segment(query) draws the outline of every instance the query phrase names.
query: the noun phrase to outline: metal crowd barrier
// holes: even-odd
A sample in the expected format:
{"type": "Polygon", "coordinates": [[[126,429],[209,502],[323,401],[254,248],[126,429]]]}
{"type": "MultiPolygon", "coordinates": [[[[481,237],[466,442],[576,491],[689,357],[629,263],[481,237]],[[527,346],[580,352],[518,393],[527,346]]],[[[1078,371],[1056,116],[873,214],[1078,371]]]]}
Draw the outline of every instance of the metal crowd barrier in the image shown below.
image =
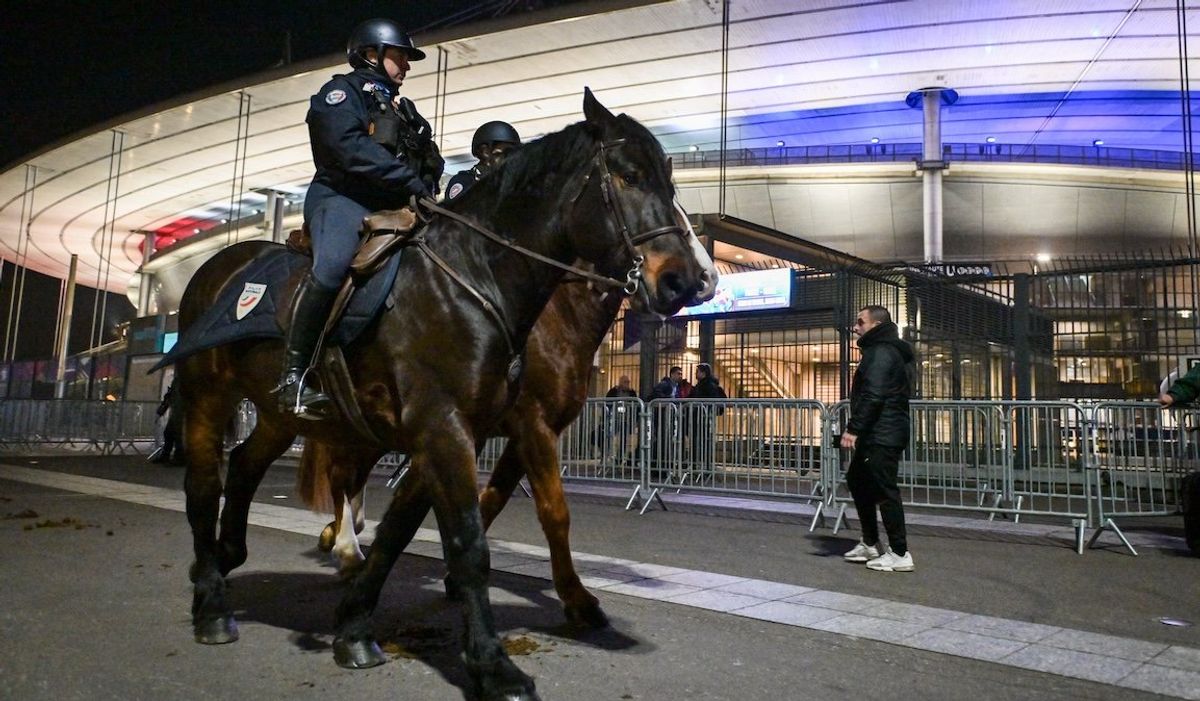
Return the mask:
{"type": "Polygon", "coordinates": [[[1087,455],[1090,471],[1095,473],[1092,496],[1099,525],[1088,544],[1092,546],[1103,531],[1110,530],[1136,555],[1135,550],[1113,519],[1145,516],[1161,516],[1175,514],[1181,507],[1180,481],[1187,473],[1200,469],[1200,437],[1195,410],[1164,409],[1156,403],[1102,402],[1093,407],[1087,455]]]}
{"type": "MultiPolygon", "coordinates": [[[[564,480],[617,484],[625,486],[637,485],[641,479],[642,452],[645,442],[642,433],[644,406],[641,400],[634,398],[588,399],[576,420],[561,433],[558,444],[560,473],[564,480]]],[[[508,438],[498,437],[486,441],[477,462],[480,473],[491,473],[508,445],[508,438]]]]}
{"type": "MultiPolygon", "coordinates": [[[[1076,529],[1076,551],[1082,551],[1083,528],[1090,522],[1088,473],[1085,469],[1085,417],[1078,405],[1062,402],[1019,402],[929,401],[911,401],[910,443],[899,465],[898,483],[905,506],[987,513],[992,520],[998,515],[1018,521],[1023,514],[1067,518],[1076,529]]],[[[828,470],[833,479],[828,489],[828,507],[838,506],[834,532],[839,529],[852,498],[844,484],[851,456],[847,451],[828,470]]],[[[830,411],[832,435],[840,435],[849,417],[849,402],[841,402],[830,411]]]]}
{"type": "MultiPolygon", "coordinates": [[[[1116,520],[1178,513],[1182,476],[1200,467],[1200,419],[1196,410],[1162,409],[1155,403],[1102,402],[1087,406],[1069,402],[913,401],[910,444],[898,472],[905,506],[983,514],[1019,521],[1022,516],[1065,518],[1076,527],[1076,549],[1082,553],[1085,527],[1096,528],[1088,547],[1106,530],[1113,532],[1136,555],[1116,520]]],[[[816,507],[810,531],[836,508],[835,533],[840,527],[851,500],[843,482],[850,455],[836,446],[849,414],[847,401],[829,407],[817,401],[740,399],[716,400],[657,400],[647,404],[637,399],[591,399],[559,439],[560,472],[565,480],[632,487],[627,510],[641,497],[641,514],[654,502],[666,509],[663,494],[669,490],[723,494],[807,502],[816,507]]],[[[0,446],[22,449],[51,445],[105,453],[148,452],[156,445],[159,428],[155,402],[0,399],[0,446]]],[[[245,439],[255,427],[255,407],[246,401],[239,407],[226,441],[231,445],[245,439]]],[[[479,471],[492,472],[508,441],[497,437],[486,442],[479,457],[479,471]]],[[[403,476],[404,456],[390,452],[378,465],[394,471],[391,487],[403,476]]]]}
{"type": "Polygon", "coordinates": [[[1006,444],[1009,466],[1008,503],[1012,506],[1006,512],[1018,520],[1021,514],[1060,517],[1070,520],[1076,531],[1076,550],[1082,552],[1084,527],[1094,524],[1095,512],[1089,499],[1091,474],[1086,464],[1089,419],[1086,410],[1075,403],[1047,401],[1022,401],[1003,403],[1008,433],[1006,444]]]}
{"type": "Polygon", "coordinates": [[[653,400],[647,407],[646,432],[649,438],[643,472],[642,487],[648,490],[641,513],[655,500],[665,509],[661,494],[668,489],[768,497],[807,501],[817,505],[810,531],[824,510],[824,464],[831,445],[825,406],[817,401],[740,399],[714,400],[653,400]]]}
{"type": "Polygon", "coordinates": [[[27,449],[47,445],[84,450],[97,450],[105,454],[117,452],[148,452],[153,449],[156,439],[156,402],[118,402],[75,400],[11,399],[0,401],[0,446],[27,449]]]}

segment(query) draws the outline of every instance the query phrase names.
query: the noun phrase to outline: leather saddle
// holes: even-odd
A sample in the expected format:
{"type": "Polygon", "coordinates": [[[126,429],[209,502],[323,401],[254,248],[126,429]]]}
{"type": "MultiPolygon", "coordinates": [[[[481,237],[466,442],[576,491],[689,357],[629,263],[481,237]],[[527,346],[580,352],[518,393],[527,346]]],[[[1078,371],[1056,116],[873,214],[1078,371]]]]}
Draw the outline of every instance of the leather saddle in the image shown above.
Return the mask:
{"type": "MultiPolygon", "coordinates": [[[[325,392],[331,397],[342,415],[361,436],[378,445],[385,444],[374,433],[366,422],[353,389],[353,383],[341,349],[335,345],[326,346],[326,339],[337,324],[357,287],[363,284],[386,265],[393,254],[417,240],[423,221],[411,207],[374,212],[364,218],[359,246],[350,265],[350,273],[339,290],[316,346],[314,363],[325,392]]],[[[290,231],[286,243],[287,248],[302,255],[312,257],[311,235],[306,221],[302,228],[290,231]]]]}
{"type": "MultiPolygon", "coordinates": [[[[351,277],[361,279],[369,277],[382,267],[391,254],[412,243],[419,232],[421,221],[412,207],[406,207],[399,209],[374,212],[364,217],[359,246],[350,264],[351,277]]],[[[306,221],[300,229],[291,230],[285,244],[291,250],[307,257],[312,257],[311,235],[306,221]]]]}

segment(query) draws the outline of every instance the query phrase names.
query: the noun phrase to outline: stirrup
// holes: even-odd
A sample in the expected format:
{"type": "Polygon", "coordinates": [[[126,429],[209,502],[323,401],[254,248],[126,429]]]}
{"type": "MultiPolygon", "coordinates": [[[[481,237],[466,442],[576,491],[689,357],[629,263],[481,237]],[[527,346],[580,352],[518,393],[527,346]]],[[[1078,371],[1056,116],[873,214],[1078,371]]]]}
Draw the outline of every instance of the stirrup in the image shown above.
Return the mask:
{"type": "Polygon", "coordinates": [[[284,379],[280,384],[280,393],[291,391],[294,384],[295,400],[290,406],[280,401],[281,408],[300,418],[313,421],[322,420],[329,417],[329,410],[315,409],[309,404],[332,404],[332,399],[321,391],[311,389],[306,386],[307,377],[312,368],[310,367],[299,373],[292,370],[287,372],[284,379]],[[311,393],[306,404],[304,400],[306,390],[311,393]]]}

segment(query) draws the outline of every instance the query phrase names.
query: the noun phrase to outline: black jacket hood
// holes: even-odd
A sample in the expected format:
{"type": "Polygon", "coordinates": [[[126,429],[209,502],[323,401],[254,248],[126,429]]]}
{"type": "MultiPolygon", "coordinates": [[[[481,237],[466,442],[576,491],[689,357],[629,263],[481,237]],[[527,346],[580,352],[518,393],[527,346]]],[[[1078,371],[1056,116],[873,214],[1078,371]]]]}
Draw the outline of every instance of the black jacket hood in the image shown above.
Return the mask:
{"type": "Polygon", "coordinates": [[[889,344],[898,350],[905,363],[912,362],[915,356],[910,344],[899,337],[899,331],[896,323],[888,321],[880,324],[862,335],[858,341],[859,347],[863,349],[873,344],[889,344]]]}

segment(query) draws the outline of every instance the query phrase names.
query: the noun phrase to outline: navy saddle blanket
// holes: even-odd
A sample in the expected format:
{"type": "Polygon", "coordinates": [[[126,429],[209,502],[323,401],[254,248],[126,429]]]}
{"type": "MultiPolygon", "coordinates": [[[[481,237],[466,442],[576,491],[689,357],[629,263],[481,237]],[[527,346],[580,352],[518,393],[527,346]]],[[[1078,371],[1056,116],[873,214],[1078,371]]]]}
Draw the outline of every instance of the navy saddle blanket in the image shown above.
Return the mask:
{"type": "MultiPolygon", "coordinates": [[[[263,252],[232,279],[213,305],[180,336],[176,344],[149,372],[175,363],[197,352],[241,340],[255,338],[283,338],[283,332],[277,321],[278,310],[290,302],[280,297],[285,281],[296,271],[310,266],[312,260],[281,246],[263,252]]],[[[395,279],[401,256],[397,253],[375,274],[355,290],[345,310],[326,343],[343,346],[352,342],[374,319],[383,305],[395,279]]]]}

